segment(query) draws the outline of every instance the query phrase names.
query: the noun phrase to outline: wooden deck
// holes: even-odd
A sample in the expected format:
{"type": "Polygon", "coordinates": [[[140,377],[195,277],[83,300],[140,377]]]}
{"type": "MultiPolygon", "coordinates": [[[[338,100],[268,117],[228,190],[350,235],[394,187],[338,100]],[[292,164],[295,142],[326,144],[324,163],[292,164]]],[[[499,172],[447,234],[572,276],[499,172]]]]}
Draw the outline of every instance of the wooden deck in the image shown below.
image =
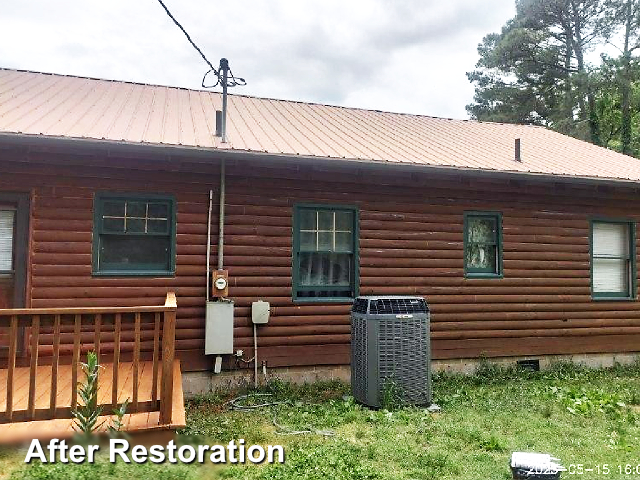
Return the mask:
{"type": "MultiPolygon", "coordinates": [[[[173,372],[174,382],[172,423],[164,425],[160,421],[159,410],[150,408],[150,411],[127,414],[123,419],[124,431],[129,433],[163,431],[172,431],[185,425],[185,413],[179,360],[175,360],[173,372]]],[[[0,443],[14,443],[34,439],[47,440],[53,438],[67,438],[73,435],[73,420],[69,418],[55,418],[46,420],[26,421],[0,424],[0,443]]],[[[16,410],[22,410],[27,408],[29,392],[29,366],[15,369],[14,386],[14,404],[16,410]]],[[[36,408],[45,408],[49,406],[51,389],[51,366],[39,366],[37,370],[36,385],[36,408]]],[[[57,394],[57,403],[59,411],[67,411],[71,405],[71,393],[72,365],[60,365],[58,373],[60,389],[57,394]]],[[[118,402],[133,398],[133,363],[119,363],[118,402]]],[[[140,362],[139,402],[151,404],[157,402],[152,399],[152,362],[140,362]]],[[[102,365],[99,386],[99,403],[108,404],[111,399],[113,383],[112,364],[102,365]]],[[[105,431],[110,423],[110,410],[105,409],[99,423],[105,422],[99,431],[105,431]]],[[[0,386],[6,382],[7,370],[0,370],[0,386]]],[[[0,405],[6,404],[6,390],[2,389],[0,393],[0,405]]],[[[79,380],[83,378],[80,367],[77,367],[79,380]]]]}
{"type": "Polygon", "coordinates": [[[175,358],[175,325],[177,304],[174,292],[168,292],[165,304],[156,306],[31,309],[0,309],[0,327],[8,332],[8,355],[0,358],[0,386],[7,386],[0,389],[0,443],[12,443],[33,438],[58,438],[73,435],[72,411],[81,403],[76,386],[85,378],[81,366],[87,352],[95,351],[100,366],[97,404],[107,420],[117,406],[129,398],[124,426],[127,433],[145,431],[171,431],[185,425],[185,418],[180,363],[175,358]],[[18,356],[19,339],[26,333],[23,356],[18,356]],[[70,342],[70,348],[64,349],[65,341],[70,342]],[[143,353],[143,337],[147,348],[143,353]]]}

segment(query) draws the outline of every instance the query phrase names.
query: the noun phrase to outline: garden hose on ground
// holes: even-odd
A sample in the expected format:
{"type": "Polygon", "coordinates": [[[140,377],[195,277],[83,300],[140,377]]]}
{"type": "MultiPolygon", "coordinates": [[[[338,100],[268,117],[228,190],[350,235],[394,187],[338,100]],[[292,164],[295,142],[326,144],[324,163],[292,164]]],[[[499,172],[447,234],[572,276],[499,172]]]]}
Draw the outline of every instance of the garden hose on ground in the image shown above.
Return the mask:
{"type": "MultiPolygon", "coordinates": [[[[257,409],[282,405],[291,403],[289,401],[273,402],[264,402],[257,404],[247,404],[242,402],[251,398],[252,397],[270,397],[274,395],[267,393],[263,394],[257,393],[253,394],[242,395],[232,399],[225,403],[225,404],[229,409],[242,412],[249,412],[257,409]]],[[[276,414],[274,413],[272,422],[274,426],[277,429],[275,433],[281,435],[291,435],[314,434],[325,436],[334,436],[335,432],[331,430],[318,430],[310,428],[305,430],[295,430],[285,426],[283,426],[278,423],[276,414]]]]}

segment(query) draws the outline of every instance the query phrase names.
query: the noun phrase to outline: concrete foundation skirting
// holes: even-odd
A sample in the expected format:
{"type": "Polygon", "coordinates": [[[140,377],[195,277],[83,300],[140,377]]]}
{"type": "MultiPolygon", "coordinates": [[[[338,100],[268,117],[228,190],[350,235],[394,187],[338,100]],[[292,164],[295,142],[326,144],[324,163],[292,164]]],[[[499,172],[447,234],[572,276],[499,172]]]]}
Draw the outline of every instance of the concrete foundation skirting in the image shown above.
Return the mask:
{"type": "MultiPolygon", "coordinates": [[[[569,361],[592,368],[604,368],[611,367],[617,364],[626,365],[634,363],[640,359],[640,353],[620,353],[618,354],[591,354],[488,358],[487,362],[507,367],[513,365],[519,360],[539,360],[541,370],[547,368],[552,364],[563,361],[569,361]]],[[[253,371],[248,370],[223,372],[215,375],[211,372],[183,372],[183,389],[186,397],[202,394],[227,388],[235,388],[254,385],[253,371]]],[[[268,370],[266,379],[259,371],[259,383],[263,385],[267,379],[274,378],[295,383],[312,383],[317,381],[338,380],[350,382],[350,368],[347,364],[340,366],[320,366],[273,368],[268,370]]],[[[473,374],[482,360],[476,359],[436,360],[431,361],[433,372],[443,372],[469,374],[473,374]]]]}
{"type": "MultiPolygon", "coordinates": [[[[542,370],[546,369],[554,363],[563,362],[571,362],[591,368],[605,368],[612,367],[616,364],[627,365],[632,364],[640,358],[640,354],[636,353],[620,353],[616,354],[587,354],[565,355],[556,355],[513,357],[487,358],[486,361],[490,363],[506,367],[511,366],[522,360],[538,360],[542,370]]],[[[434,372],[445,372],[454,373],[473,374],[481,361],[480,359],[458,359],[454,360],[434,360],[432,363],[432,368],[434,372]]]]}
{"type": "MultiPolygon", "coordinates": [[[[235,388],[247,386],[253,386],[254,382],[253,370],[244,370],[240,371],[229,371],[216,374],[209,372],[189,372],[183,373],[183,390],[186,397],[227,388],[235,388]]],[[[313,383],[317,381],[339,380],[345,382],[350,382],[350,368],[347,364],[338,366],[317,366],[272,368],[268,370],[266,379],[260,370],[257,381],[262,385],[269,379],[276,378],[283,381],[302,384],[307,383],[313,383]]]]}

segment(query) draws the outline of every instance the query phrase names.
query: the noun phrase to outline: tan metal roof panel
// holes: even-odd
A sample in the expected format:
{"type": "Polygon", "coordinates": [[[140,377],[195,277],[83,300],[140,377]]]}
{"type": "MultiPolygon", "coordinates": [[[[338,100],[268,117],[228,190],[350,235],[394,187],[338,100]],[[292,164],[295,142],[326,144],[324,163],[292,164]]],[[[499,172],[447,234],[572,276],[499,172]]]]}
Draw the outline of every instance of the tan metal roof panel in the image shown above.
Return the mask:
{"type": "Polygon", "coordinates": [[[215,92],[4,69],[0,69],[0,133],[61,137],[257,152],[281,155],[329,158],[527,173],[640,181],[640,161],[636,159],[539,127],[445,119],[431,117],[235,95],[230,95],[227,125],[227,144],[215,135],[215,111],[221,109],[221,95],[215,92]],[[522,163],[514,160],[514,141],[517,137],[521,139],[522,163]]]}

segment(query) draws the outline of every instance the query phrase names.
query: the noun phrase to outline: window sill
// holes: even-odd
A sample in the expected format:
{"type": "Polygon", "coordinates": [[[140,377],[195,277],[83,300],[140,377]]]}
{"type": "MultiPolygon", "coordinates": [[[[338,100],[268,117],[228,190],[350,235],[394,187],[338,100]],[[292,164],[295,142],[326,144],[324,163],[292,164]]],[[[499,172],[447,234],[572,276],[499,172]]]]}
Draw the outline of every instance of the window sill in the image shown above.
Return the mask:
{"type": "Polygon", "coordinates": [[[504,278],[504,274],[486,273],[465,273],[464,278],[471,279],[499,279],[504,278]]]}
{"type": "Polygon", "coordinates": [[[324,303],[337,304],[352,304],[355,298],[332,298],[326,297],[328,298],[292,298],[294,304],[320,304],[324,303]]]}
{"type": "Polygon", "coordinates": [[[175,277],[175,272],[161,271],[102,271],[100,272],[92,272],[93,277],[156,277],[161,277],[170,278],[175,277]]]}
{"type": "Polygon", "coordinates": [[[618,302],[629,302],[637,300],[635,299],[637,298],[626,296],[596,296],[592,295],[592,301],[603,302],[611,301],[618,302]]]}

